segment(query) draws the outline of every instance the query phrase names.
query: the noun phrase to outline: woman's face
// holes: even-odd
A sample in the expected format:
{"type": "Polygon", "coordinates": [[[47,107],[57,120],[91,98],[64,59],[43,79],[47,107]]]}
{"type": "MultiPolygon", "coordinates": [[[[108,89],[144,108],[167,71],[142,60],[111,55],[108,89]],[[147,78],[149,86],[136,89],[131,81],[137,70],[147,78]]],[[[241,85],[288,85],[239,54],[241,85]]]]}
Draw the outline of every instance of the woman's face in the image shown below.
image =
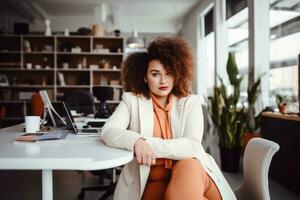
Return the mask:
{"type": "Polygon", "coordinates": [[[146,84],[147,83],[150,90],[154,94],[159,97],[167,97],[170,92],[172,91],[174,83],[174,77],[171,71],[166,71],[166,70],[162,63],[158,60],[153,60],[149,62],[147,72],[145,79],[146,84]]]}

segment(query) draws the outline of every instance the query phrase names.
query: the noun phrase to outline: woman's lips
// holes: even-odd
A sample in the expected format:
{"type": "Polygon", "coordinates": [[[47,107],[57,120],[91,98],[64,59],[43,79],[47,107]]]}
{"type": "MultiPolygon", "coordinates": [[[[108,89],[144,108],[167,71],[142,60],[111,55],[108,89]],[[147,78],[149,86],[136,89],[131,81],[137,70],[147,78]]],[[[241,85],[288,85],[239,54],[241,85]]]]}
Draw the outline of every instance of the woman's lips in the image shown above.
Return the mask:
{"type": "Polygon", "coordinates": [[[168,88],[168,86],[163,86],[165,87],[159,87],[160,90],[167,90],[168,88]]]}

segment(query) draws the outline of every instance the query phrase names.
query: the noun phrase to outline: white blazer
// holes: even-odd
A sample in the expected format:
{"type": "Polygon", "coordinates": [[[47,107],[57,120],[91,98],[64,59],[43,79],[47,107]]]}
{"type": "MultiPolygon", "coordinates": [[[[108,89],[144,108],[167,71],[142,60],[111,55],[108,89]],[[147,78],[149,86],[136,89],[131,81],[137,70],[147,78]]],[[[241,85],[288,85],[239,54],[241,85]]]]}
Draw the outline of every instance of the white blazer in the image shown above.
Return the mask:
{"type": "MultiPolygon", "coordinates": [[[[199,96],[195,95],[191,95],[183,98],[173,98],[173,106],[171,112],[171,126],[173,139],[166,140],[153,137],[154,116],[152,100],[137,96],[132,93],[124,93],[121,102],[113,114],[104,125],[103,130],[103,139],[106,144],[113,147],[122,148],[132,151],[135,143],[138,138],[144,138],[150,146],[158,158],[166,158],[176,160],[180,160],[193,157],[198,159],[202,164],[206,172],[215,182],[224,200],[235,200],[236,198],[234,194],[213,158],[205,152],[201,144],[203,133],[203,114],[199,96]]],[[[114,195],[114,200],[137,200],[141,199],[149,174],[150,167],[143,165],[139,165],[135,159],[123,167],[114,195]]]]}

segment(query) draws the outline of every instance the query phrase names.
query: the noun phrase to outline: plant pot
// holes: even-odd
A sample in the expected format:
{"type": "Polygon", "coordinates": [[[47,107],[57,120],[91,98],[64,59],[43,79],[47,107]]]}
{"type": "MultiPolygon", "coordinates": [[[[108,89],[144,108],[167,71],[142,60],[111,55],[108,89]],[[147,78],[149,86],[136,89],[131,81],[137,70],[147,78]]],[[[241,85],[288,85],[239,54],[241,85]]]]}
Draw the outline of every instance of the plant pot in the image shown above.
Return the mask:
{"type": "Polygon", "coordinates": [[[238,172],[239,168],[239,164],[241,151],[241,148],[225,149],[221,147],[221,167],[223,171],[227,172],[234,173],[238,172]]]}

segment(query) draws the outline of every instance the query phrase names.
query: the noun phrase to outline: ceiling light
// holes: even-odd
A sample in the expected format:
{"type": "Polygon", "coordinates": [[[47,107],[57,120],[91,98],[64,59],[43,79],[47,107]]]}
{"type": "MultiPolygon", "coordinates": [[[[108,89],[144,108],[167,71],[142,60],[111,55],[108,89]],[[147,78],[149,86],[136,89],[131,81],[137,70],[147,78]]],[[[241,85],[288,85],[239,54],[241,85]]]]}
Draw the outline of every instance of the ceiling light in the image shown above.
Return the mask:
{"type": "Polygon", "coordinates": [[[133,34],[133,36],[128,38],[126,42],[126,44],[127,44],[129,48],[143,48],[144,46],[144,42],[142,38],[138,37],[138,34],[137,29],[134,29],[133,34]]]}

